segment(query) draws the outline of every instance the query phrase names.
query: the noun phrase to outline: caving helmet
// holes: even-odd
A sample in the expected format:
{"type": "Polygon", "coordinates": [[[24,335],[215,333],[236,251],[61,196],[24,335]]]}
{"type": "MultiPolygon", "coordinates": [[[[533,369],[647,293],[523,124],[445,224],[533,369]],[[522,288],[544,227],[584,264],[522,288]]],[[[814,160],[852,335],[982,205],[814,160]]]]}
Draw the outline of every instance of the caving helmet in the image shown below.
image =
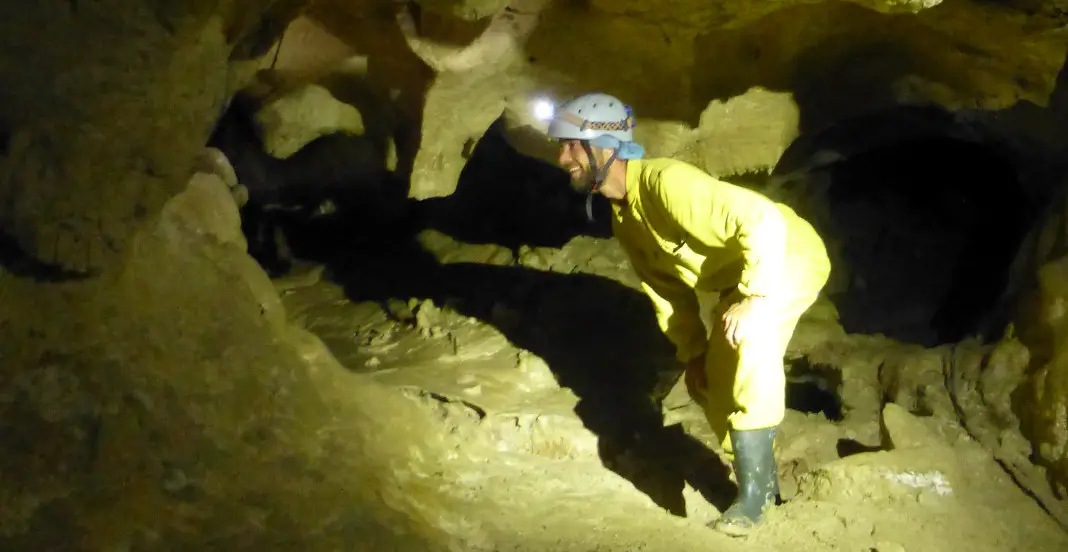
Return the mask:
{"type": "MultiPolygon", "coordinates": [[[[580,140],[591,164],[593,181],[590,193],[596,191],[603,183],[611,164],[617,159],[640,159],[644,153],[643,148],[633,140],[633,132],[636,122],[631,108],[619,99],[611,95],[603,93],[590,93],[576,97],[555,108],[548,100],[540,100],[534,105],[535,117],[549,121],[547,134],[554,140],[580,140]],[[613,154],[602,167],[598,167],[590,146],[614,150],[613,154]]],[[[592,215],[588,204],[588,215],[592,215]]]]}
{"type": "MultiPolygon", "coordinates": [[[[593,146],[618,149],[619,144],[633,142],[633,130],[635,122],[631,108],[615,97],[601,93],[592,93],[577,97],[548,112],[550,119],[548,134],[555,139],[573,139],[589,141],[593,146]]],[[[547,114],[543,109],[542,114],[547,114]]]]}

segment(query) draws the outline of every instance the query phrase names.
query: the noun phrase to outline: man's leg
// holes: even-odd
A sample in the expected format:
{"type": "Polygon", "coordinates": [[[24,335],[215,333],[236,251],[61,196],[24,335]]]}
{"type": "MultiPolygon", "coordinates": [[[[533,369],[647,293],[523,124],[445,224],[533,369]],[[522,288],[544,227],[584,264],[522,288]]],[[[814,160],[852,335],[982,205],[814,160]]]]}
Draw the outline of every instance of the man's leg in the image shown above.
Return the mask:
{"type": "MultiPolygon", "coordinates": [[[[726,340],[721,324],[711,337],[706,367],[705,411],[710,424],[721,438],[724,450],[733,464],[739,491],[734,504],[713,524],[713,528],[731,535],[742,536],[762,520],[764,509],[774,503],[778,490],[777,469],[773,454],[775,430],[785,416],[785,379],[783,357],[799,318],[816,299],[817,293],[798,296],[782,304],[773,325],[734,349],[726,340]]],[[[737,298],[732,298],[723,307],[724,311],[737,298]]]]}

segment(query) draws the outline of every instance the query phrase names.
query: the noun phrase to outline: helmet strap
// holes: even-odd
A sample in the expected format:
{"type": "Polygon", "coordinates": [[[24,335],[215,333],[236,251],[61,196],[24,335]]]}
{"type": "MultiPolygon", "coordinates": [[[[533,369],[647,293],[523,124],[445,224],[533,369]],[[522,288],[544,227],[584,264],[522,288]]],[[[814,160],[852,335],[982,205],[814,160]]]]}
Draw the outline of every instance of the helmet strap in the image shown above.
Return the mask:
{"type": "Polygon", "coordinates": [[[592,207],[593,195],[596,191],[600,189],[607,177],[608,171],[612,164],[617,158],[620,149],[614,149],[612,154],[603,166],[599,168],[590,144],[589,140],[583,140],[582,144],[588,158],[593,176],[593,184],[588,194],[586,204],[586,212],[588,221],[593,222],[594,220],[592,207]]]}

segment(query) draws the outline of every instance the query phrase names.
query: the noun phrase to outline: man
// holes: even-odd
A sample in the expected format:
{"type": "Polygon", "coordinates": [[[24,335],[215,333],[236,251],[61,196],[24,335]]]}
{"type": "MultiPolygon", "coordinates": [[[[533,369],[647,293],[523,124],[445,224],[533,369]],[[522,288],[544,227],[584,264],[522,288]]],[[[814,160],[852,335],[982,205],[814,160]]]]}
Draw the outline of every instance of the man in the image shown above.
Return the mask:
{"type": "Polygon", "coordinates": [[[643,149],[633,141],[634,120],[630,108],[613,96],[589,93],[561,105],[550,117],[548,134],[560,143],[559,164],[568,171],[575,189],[609,198],[614,212],[613,232],[622,245],[653,304],[662,330],[676,347],[679,360],[685,363],[687,390],[703,408],[713,430],[723,439],[723,450],[733,465],[740,492],[734,502],[711,526],[733,536],[743,535],[762,520],[765,508],[776,502],[779,480],[772,449],[775,430],[785,416],[785,381],[783,358],[799,317],[812,305],[829,277],[830,263],[823,242],[814,229],[791,209],[755,192],[718,180],[692,165],[672,159],[643,159],[643,149]],[[699,312],[697,290],[719,296],[710,331],[705,326],[699,312]]]}

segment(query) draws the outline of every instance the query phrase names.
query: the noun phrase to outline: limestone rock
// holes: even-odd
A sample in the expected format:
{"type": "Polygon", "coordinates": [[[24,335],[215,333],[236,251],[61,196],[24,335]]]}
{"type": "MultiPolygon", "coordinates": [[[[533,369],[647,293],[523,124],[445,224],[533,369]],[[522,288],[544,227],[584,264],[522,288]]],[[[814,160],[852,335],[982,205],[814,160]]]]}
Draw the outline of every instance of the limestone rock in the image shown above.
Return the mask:
{"type": "Polygon", "coordinates": [[[465,152],[474,150],[470,144],[476,143],[489,127],[503,113],[504,101],[501,88],[510,86],[494,75],[473,74],[439,76],[427,91],[420,146],[414,157],[411,177],[412,181],[410,195],[414,200],[449,196],[456,188],[461,174],[466,163],[465,152]]]}
{"type": "Polygon", "coordinates": [[[868,455],[855,455],[799,477],[798,499],[845,502],[870,502],[886,504],[889,508],[896,504],[915,503],[919,501],[949,497],[953,494],[952,481],[943,470],[927,467],[928,462],[915,462],[922,458],[917,454],[889,456],[893,453],[867,453],[868,455]]]}
{"type": "Polygon", "coordinates": [[[1035,443],[1038,454],[1060,477],[1062,481],[1068,481],[1068,407],[1068,349],[1065,345],[1068,341],[1068,292],[1068,256],[1044,266],[1039,273],[1041,310],[1035,313],[1039,317],[1036,323],[1040,326],[1045,337],[1042,343],[1043,360],[1041,365],[1035,366],[1027,388],[1032,399],[1030,408],[1024,413],[1026,431],[1035,443]]]}
{"type": "Polygon", "coordinates": [[[466,20],[478,20],[499,13],[512,0],[417,0],[419,5],[429,10],[466,20]]]}
{"type": "Polygon", "coordinates": [[[224,154],[216,148],[206,148],[196,160],[195,171],[208,174],[214,174],[219,177],[228,188],[236,188],[239,184],[237,176],[232,165],[224,154]]]}
{"type": "MultiPolygon", "coordinates": [[[[501,58],[506,47],[483,49],[487,35],[460,40],[461,46],[420,34],[410,47],[437,72],[425,96],[422,147],[416,158],[411,195],[418,199],[450,195],[465,164],[465,144],[476,142],[489,125],[503,115],[510,143],[522,153],[553,163],[557,155],[529,114],[531,101],[543,97],[559,102],[586,91],[607,91],[633,105],[639,121],[635,134],[650,156],[672,156],[694,163],[716,175],[769,171],[796,137],[869,110],[903,104],[938,104],[954,109],[978,104],[990,110],[1011,105],[1021,96],[1044,102],[1058,64],[1026,64],[1000,50],[991,65],[977,66],[947,53],[955,48],[949,42],[1027,32],[1011,23],[994,23],[981,7],[961,5],[894,17],[879,12],[912,13],[939,3],[859,1],[852,3],[726,3],[715,9],[683,2],[657,7],[654,12],[636,2],[594,2],[591,10],[557,2],[538,10],[535,29],[516,29],[513,44],[524,44],[525,58],[501,58]],[[1037,72],[1044,75],[1040,81],[1009,83],[997,75],[1037,72]],[[662,37],[643,41],[638,49],[621,37],[662,37]],[[585,36],[583,48],[573,48],[567,36],[585,36]],[[864,51],[870,64],[844,52],[864,51]],[[663,99],[664,90],[670,90],[670,102],[663,99]]],[[[1026,48],[1056,55],[1053,40],[1026,48]]]]}
{"type": "Polygon", "coordinates": [[[212,174],[220,178],[229,189],[235,203],[240,210],[249,200],[249,191],[247,187],[239,182],[235,169],[225,154],[217,148],[208,147],[196,158],[195,171],[201,173],[212,174]]]}
{"type": "Polygon", "coordinates": [[[235,245],[244,250],[248,245],[241,231],[241,223],[239,214],[228,187],[221,178],[213,174],[195,173],[189,182],[188,188],[165,205],[162,212],[162,223],[179,227],[184,231],[196,235],[210,236],[221,243],[235,245]]]}
{"type": "MultiPolygon", "coordinates": [[[[1023,432],[1033,444],[1041,463],[1051,468],[1063,487],[1068,481],[1068,358],[1068,286],[1068,196],[1063,190],[1055,196],[1022,244],[1012,267],[1012,278],[1004,296],[1019,300],[1013,328],[1028,357],[1026,379],[1011,397],[1012,414],[1018,414],[1023,432]]],[[[998,369],[983,378],[993,383],[1014,377],[1024,352],[1009,347],[998,358],[998,369]]],[[[1004,414],[1006,402],[1005,391],[995,384],[992,403],[1004,414]]]]}
{"type": "Polygon", "coordinates": [[[247,248],[247,242],[241,230],[241,222],[237,207],[229,190],[220,178],[213,174],[195,173],[190,181],[188,189],[165,204],[161,213],[158,231],[168,243],[168,250],[175,254],[184,248],[202,253],[213,251],[219,245],[222,251],[230,250],[232,254],[211,253],[219,261],[220,269],[234,272],[236,280],[248,288],[259,303],[261,317],[278,326],[284,323],[284,309],[277,291],[265,272],[252,258],[244,254],[247,248]],[[240,251],[242,255],[234,255],[231,251],[240,251]]]}
{"type": "Polygon", "coordinates": [[[939,438],[925,425],[921,419],[911,414],[898,404],[890,403],[883,408],[883,420],[891,446],[895,449],[921,449],[927,447],[935,447],[941,444],[939,438]]]}
{"type": "Polygon", "coordinates": [[[517,381],[517,387],[528,392],[560,388],[555,377],[545,360],[531,353],[521,350],[517,355],[516,368],[518,372],[517,381]]]}
{"type": "Polygon", "coordinates": [[[943,351],[925,349],[917,347],[907,347],[892,352],[884,360],[879,372],[879,378],[885,394],[895,403],[904,407],[911,412],[927,411],[947,419],[954,419],[956,410],[945,386],[945,359],[943,351]]]}
{"type": "Polygon", "coordinates": [[[799,478],[798,496],[806,500],[869,501],[876,503],[914,503],[919,500],[935,500],[953,495],[955,482],[960,478],[959,466],[954,457],[954,450],[947,445],[918,418],[896,405],[889,404],[883,412],[889,438],[894,445],[893,451],[887,451],[857,454],[831,463],[799,478]]]}
{"type": "Polygon", "coordinates": [[[753,88],[741,94],[724,101],[711,101],[701,114],[699,126],[691,142],[684,146],[695,163],[717,174],[739,174],[759,170],[769,170],[774,167],[783,153],[798,135],[801,113],[792,95],[760,88],[753,88]]]}
{"type": "Polygon", "coordinates": [[[871,552],[906,552],[905,546],[892,541],[879,541],[871,548],[871,552]]]}
{"type": "Polygon", "coordinates": [[[338,100],[324,87],[309,83],[273,97],[254,114],[265,150],[274,157],[282,159],[287,158],[318,137],[334,133],[362,135],[365,130],[362,116],[356,108],[338,100]]]}
{"type": "Polygon", "coordinates": [[[801,317],[788,345],[787,354],[788,358],[797,358],[805,356],[823,344],[843,337],[847,334],[838,321],[838,313],[833,303],[825,296],[821,296],[801,317]]]}
{"type": "Polygon", "coordinates": [[[49,6],[4,4],[0,9],[4,28],[0,70],[6,83],[0,108],[0,119],[10,140],[0,161],[1,223],[22,248],[39,260],[82,273],[101,272],[116,265],[132,233],[186,186],[190,162],[204,144],[211,120],[220,111],[228,90],[235,90],[253,69],[251,63],[231,62],[229,38],[241,42],[245,28],[254,28],[271,1],[243,2],[242,17],[252,17],[248,27],[226,8],[200,3],[187,3],[160,10],[121,7],[122,3],[103,8],[57,12],[49,6]],[[71,98],[77,98],[77,108],[65,109],[71,98]],[[238,36],[227,37],[225,27],[238,32],[238,36]]]}
{"type": "Polygon", "coordinates": [[[1006,427],[1017,425],[1017,417],[1013,410],[1012,397],[1023,380],[1031,360],[1030,352],[1019,340],[1011,338],[1000,340],[984,361],[984,365],[979,380],[979,387],[983,402],[991,411],[991,416],[1006,427]]]}
{"type": "Polygon", "coordinates": [[[883,13],[917,13],[922,10],[931,8],[941,4],[943,0],[850,0],[850,1],[883,13]]]}
{"type": "Polygon", "coordinates": [[[401,5],[396,17],[399,28],[412,51],[437,73],[454,73],[505,65],[509,62],[523,58],[523,45],[538,25],[540,12],[548,5],[548,0],[510,0],[502,9],[495,12],[479,35],[468,44],[460,47],[450,46],[420,37],[416,19],[407,6],[401,5]]]}
{"type": "MultiPolygon", "coordinates": [[[[366,65],[366,58],[359,56],[357,50],[333,34],[320,22],[306,15],[302,15],[293,20],[286,29],[278,47],[263,59],[263,69],[275,73],[297,76],[306,81],[313,81],[318,77],[341,66],[362,62],[366,65]]],[[[318,1],[314,4],[323,3],[318,1]]]]}
{"type": "Polygon", "coordinates": [[[515,256],[508,248],[495,244],[470,244],[461,242],[437,230],[426,230],[419,233],[417,239],[421,246],[435,257],[441,264],[462,263],[474,263],[494,265],[509,265],[515,263],[515,256]]]}

